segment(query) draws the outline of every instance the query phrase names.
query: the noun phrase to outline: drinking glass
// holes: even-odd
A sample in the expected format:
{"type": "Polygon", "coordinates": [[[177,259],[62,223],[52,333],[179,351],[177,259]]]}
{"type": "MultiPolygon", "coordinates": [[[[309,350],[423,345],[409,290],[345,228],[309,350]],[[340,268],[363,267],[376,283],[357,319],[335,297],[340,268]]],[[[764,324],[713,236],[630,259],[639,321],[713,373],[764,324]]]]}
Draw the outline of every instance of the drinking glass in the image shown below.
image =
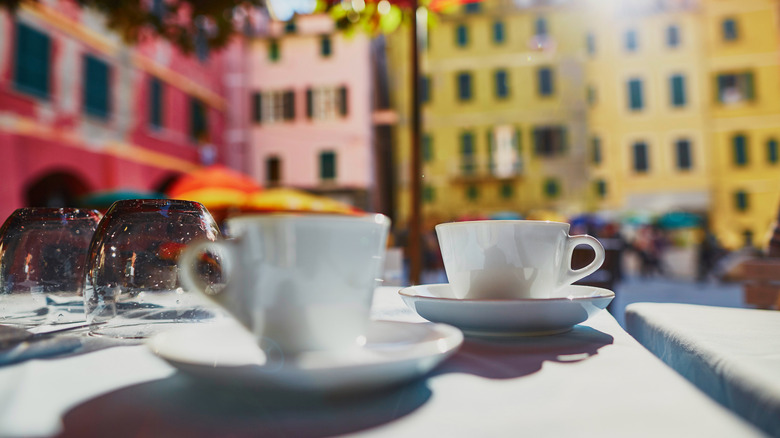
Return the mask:
{"type": "MultiPolygon", "coordinates": [[[[87,322],[93,324],[89,332],[94,335],[136,339],[145,338],[178,324],[212,321],[221,314],[219,309],[200,294],[183,289],[179,282],[177,265],[179,253],[193,239],[216,240],[219,234],[218,226],[203,205],[193,201],[159,199],[119,200],[111,206],[99,224],[91,243],[87,260],[87,275],[84,296],[87,322]]],[[[218,256],[207,255],[199,263],[197,273],[205,284],[219,285],[222,277],[218,256]]]]}
{"type": "Polygon", "coordinates": [[[71,208],[33,208],[18,208],[6,220],[0,229],[0,323],[28,327],[44,324],[65,323],[84,321],[84,313],[82,293],[85,279],[85,264],[90,241],[100,219],[100,213],[94,210],[71,208]]]}

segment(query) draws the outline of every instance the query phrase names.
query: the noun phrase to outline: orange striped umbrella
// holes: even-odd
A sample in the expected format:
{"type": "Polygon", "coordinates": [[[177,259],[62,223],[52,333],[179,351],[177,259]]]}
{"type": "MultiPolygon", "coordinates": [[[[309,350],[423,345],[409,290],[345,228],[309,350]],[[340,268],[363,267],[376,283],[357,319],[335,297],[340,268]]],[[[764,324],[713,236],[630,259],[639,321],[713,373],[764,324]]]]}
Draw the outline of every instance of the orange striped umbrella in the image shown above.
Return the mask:
{"type": "Polygon", "coordinates": [[[307,213],[340,214],[354,215],[355,214],[361,214],[362,210],[345,203],[323,196],[314,195],[304,191],[288,188],[273,188],[254,193],[249,196],[243,210],[251,212],[284,212],[307,213]]]}

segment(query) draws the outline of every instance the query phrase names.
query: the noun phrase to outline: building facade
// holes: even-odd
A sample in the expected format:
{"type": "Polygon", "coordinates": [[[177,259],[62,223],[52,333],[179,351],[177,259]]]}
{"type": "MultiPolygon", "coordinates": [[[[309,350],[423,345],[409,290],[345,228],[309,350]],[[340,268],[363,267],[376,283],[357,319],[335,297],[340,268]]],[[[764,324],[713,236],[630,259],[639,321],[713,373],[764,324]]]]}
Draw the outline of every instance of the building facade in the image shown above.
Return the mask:
{"type": "Polygon", "coordinates": [[[260,34],[249,43],[249,88],[250,102],[251,174],[265,185],[271,187],[281,185],[298,188],[332,197],[361,208],[376,209],[373,192],[376,186],[376,163],[374,149],[373,101],[371,43],[369,36],[359,32],[349,36],[337,31],[331,18],[326,15],[304,15],[287,22],[268,20],[260,26],[260,34]]]}
{"type": "MultiPolygon", "coordinates": [[[[585,165],[586,132],[582,33],[577,2],[564,2],[521,5],[513,1],[486,1],[463,6],[459,12],[439,15],[430,28],[421,49],[421,97],[423,124],[421,146],[423,157],[423,215],[431,222],[514,212],[524,215],[537,210],[572,210],[585,208],[587,173],[585,165]]],[[[396,162],[398,177],[397,209],[401,218],[409,213],[409,100],[408,73],[410,54],[408,30],[393,35],[388,46],[392,75],[392,93],[399,116],[396,139],[396,162]]]]}
{"type": "Polygon", "coordinates": [[[134,46],[125,45],[118,36],[107,29],[102,16],[68,1],[24,2],[14,16],[0,8],[0,173],[4,176],[0,189],[0,216],[4,217],[20,206],[73,206],[79,196],[95,191],[124,189],[160,191],[177,176],[203,163],[226,161],[223,136],[226,104],[223,88],[224,54],[200,51],[198,56],[186,56],[167,43],[149,36],[134,46]]]}

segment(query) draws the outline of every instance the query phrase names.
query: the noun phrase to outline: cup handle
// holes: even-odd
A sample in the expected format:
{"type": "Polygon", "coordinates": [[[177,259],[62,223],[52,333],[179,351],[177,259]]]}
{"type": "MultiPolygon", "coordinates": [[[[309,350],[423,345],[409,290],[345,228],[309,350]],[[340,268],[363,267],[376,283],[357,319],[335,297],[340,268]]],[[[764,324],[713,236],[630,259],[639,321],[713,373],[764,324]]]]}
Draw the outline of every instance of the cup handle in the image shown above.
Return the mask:
{"type": "Polygon", "coordinates": [[[218,296],[223,293],[225,287],[217,289],[213,287],[200,279],[195,270],[199,257],[206,252],[213,252],[218,254],[222,257],[221,265],[225,279],[225,286],[229,283],[231,275],[234,269],[234,257],[231,245],[223,241],[213,241],[204,240],[194,242],[188,245],[181,254],[178,261],[178,274],[182,283],[188,290],[197,291],[219,303],[223,302],[218,296]]]}
{"type": "Polygon", "coordinates": [[[571,284],[591,274],[599,269],[605,260],[605,252],[601,243],[595,238],[589,235],[577,235],[575,236],[569,236],[566,246],[566,270],[560,281],[559,285],[563,286],[571,284]],[[575,270],[571,269],[571,263],[573,256],[574,248],[579,245],[586,245],[591,247],[595,254],[594,260],[588,265],[582,268],[575,270]]]}

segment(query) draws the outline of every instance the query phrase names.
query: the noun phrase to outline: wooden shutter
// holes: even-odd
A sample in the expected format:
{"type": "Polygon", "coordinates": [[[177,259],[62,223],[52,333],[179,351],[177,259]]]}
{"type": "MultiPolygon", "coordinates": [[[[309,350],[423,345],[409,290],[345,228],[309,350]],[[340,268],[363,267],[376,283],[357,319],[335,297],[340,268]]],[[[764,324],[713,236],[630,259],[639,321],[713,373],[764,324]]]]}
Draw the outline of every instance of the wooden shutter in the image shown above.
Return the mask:
{"type": "Polygon", "coordinates": [[[348,112],[348,92],[347,87],[343,86],[339,88],[339,109],[341,116],[347,116],[348,112]]]}
{"type": "Polygon", "coordinates": [[[262,123],[262,94],[259,92],[254,92],[252,98],[252,118],[254,122],[258,124],[262,123]]]}
{"type": "Polygon", "coordinates": [[[283,102],[284,120],[295,120],[295,95],[293,90],[289,90],[284,92],[283,98],[283,102]]]}
{"type": "Polygon", "coordinates": [[[313,118],[313,91],[311,88],[307,88],[306,93],[306,112],[307,116],[309,119],[313,118]]]}

